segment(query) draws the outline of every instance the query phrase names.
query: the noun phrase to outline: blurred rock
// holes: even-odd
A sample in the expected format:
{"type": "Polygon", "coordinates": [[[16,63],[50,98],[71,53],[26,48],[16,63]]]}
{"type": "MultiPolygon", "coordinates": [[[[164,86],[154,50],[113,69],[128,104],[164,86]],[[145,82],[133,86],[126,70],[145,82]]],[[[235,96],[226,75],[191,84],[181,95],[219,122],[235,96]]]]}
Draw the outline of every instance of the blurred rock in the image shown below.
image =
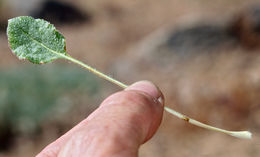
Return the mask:
{"type": "Polygon", "coordinates": [[[88,13],[84,12],[80,10],[75,6],[70,3],[63,2],[52,0],[46,0],[39,6],[41,7],[37,9],[31,13],[32,16],[36,18],[39,18],[44,19],[51,22],[51,23],[58,24],[69,24],[85,22],[90,22],[92,16],[88,13]]]}
{"type": "Polygon", "coordinates": [[[219,24],[198,24],[200,25],[195,25],[187,28],[174,30],[170,35],[166,42],[165,46],[174,51],[176,51],[182,53],[188,53],[191,51],[196,51],[198,52],[207,51],[234,46],[236,42],[236,38],[225,28],[227,27],[219,26],[217,25],[219,24]]]}
{"type": "Polygon", "coordinates": [[[242,47],[248,49],[255,49],[260,47],[260,5],[254,5],[238,13],[234,20],[214,22],[203,21],[199,21],[194,24],[190,25],[182,25],[177,28],[168,31],[168,35],[166,37],[166,42],[162,46],[170,51],[168,52],[180,53],[184,55],[190,54],[192,52],[196,52],[196,53],[217,51],[237,47],[242,47]]]}
{"type": "MultiPolygon", "coordinates": [[[[259,65],[260,57],[257,53],[248,53],[256,51],[248,49],[247,45],[240,41],[240,36],[232,31],[233,21],[229,21],[220,23],[222,21],[212,22],[196,22],[191,25],[181,25],[162,28],[150,34],[136,45],[129,49],[129,53],[121,58],[115,65],[116,70],[120,76],[127,76],[122,79],[134,81],[144,79],[151,80],[158,84],[164,92],[167,100],[169,104],[173,104],[177,110],[182,111],[190,116],[202,121],[222,126],[229,127],[234,130],[244,128],[249,124],[252,108],[259,111],[260,83],[259,65]]],[[[253,37],[257,36],[257,17],[254,22],[255,27],[251,27],[250,31],[252,31],[253,37]]],[[[257,128],[253,124],[251,128],[257,128]]],[[[259,123],[255,120],[254,123],[259,123]]]]}
{"type": "Polygon", "coordinates": [[[5,21],[0,21],[0,32],[6,32],[7,26],[7,22],[5,21]]]}
{"type": "Polygon", "coordinates": [[[32,16],[36,18],[41,18],[51,22],[51,23],[63,25],[64,24],[73,24],[77,23],[90,22],[92,18],[92,15],[84,10],[84,11],[80,9],[75,5],[72,4],[72,2],[65,2],[61,0],[7,0],[0,0],[0,32],[5,32],[7,27],[7,23],[8,19],[17,16],[28,16],[28,15],[32,16]]]}
{"type": "Polygon", "coordinates": [[[2,0],[8,5],[9,9],[9,11],[11,11],[14,17],[15,16],[28,15],[32,10],[37,8],[43,1],[44,0],[2,0]]]}
{"type": "Polygon", "coordinates": [[[5,0],[0,0],[0,33],[3,32],[5,32],[7,27],[7,23],[8,17],[10,17],[11,12],[9,8],[8,9],[7,1],[5,0]]]}
{"type": "Polygon", "coordinates": [[[260,44],[260,4],[256,4],[256,5],[250,7],[244,10],[240,13],[237,16],[231,25],[231,30],[238,38],[241,42],[242,45],[250,49],[259,48],[260,44]]]}

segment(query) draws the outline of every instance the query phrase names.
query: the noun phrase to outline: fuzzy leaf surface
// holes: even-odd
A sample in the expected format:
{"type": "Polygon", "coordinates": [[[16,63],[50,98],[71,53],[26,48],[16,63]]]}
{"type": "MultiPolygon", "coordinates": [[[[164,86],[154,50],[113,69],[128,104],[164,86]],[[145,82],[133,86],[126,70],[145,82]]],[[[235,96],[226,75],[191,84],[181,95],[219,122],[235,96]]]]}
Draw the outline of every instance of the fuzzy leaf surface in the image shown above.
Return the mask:
{"type": "Polygon", "coordinates": [[[67,55],[66,50],[66,45],[64,36],[58,32],[54,26],[48,22],[44,20],[40,19],[35,19],[31,17],[27,16],[21,16],[8,20],[7,34],[10,47],[13,53],[16,54],[19,59],[27,59],[31,62],[36,64],[40,64],[47,63],[59,58],[62,58],[67,55]]]}

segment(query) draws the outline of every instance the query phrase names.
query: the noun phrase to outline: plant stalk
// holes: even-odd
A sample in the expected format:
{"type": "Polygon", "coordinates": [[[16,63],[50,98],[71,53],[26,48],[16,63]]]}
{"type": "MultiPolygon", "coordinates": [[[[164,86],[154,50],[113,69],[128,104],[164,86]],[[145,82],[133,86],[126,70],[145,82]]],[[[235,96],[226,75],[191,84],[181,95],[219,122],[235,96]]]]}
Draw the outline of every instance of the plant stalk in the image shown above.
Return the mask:
{"type": "MultiPolygon", "coordinates": [[[[235,137],[245,139],[251,139],[252,137],[252,133],[248,131],[230,131],[222,129],[205,124],[191,118],[176,111],[165,106],[164,109],[164,110],[173,115],[189,123],[206,129],[215,131],[219,132],[235,137]]],[[[66,59],[74,63],[79,65],[84,68],[98,76],[120,87],[124,89],[128,87],[129,86],[125,84],[105,74],[86,64],[82,62],[67,55],[59,54],[60,55],[65,59],[66,59]]]]}

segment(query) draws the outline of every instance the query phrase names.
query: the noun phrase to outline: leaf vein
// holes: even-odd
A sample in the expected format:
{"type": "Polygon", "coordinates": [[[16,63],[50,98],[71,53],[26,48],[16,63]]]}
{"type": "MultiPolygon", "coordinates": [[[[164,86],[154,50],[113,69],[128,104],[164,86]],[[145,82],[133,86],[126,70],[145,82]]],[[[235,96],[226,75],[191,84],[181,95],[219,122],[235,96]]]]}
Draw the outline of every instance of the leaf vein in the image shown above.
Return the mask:
{"type": "Polygon", "coordinates": [[[46,49],[51,52],[64,58],[66,56],[60,52],[58,52],[54,50],[53,50],[47,46],[43,44],[35,39],[28,33],[21,28],[22,32],[27,36],[34,42],[38,44],[46,49]]]}

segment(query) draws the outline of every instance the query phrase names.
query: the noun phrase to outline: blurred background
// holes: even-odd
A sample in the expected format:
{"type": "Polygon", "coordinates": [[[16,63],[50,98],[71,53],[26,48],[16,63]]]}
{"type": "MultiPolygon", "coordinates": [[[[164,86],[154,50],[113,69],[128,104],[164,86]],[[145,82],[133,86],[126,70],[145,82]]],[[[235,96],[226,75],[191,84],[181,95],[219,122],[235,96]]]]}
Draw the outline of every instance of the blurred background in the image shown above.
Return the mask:
{"type": "Polygon", "coordinates": [[[53,141],[90,114],[108,95],[121,89],[110,83],[100,79],[74,65],[62,60],[45,65],[33,65],[26,61],[20,61],[9,51],[6,33],[7,19],[18,16],[27,15],[48,20],[55,25],[62,34],[66,37],[69,54],[128,84],[144,79],[153,81],[160,87],[165,95],[167,105],[198,120],[212,125],[230,130],[249,130],[253,132],[253,140],[242,140],[192,126],[166,113],[159,131],[150,141],[142,146],[140,152],[140,157],[238,157],[260,157],[260,4],[260,0],[218,0],[214,1],[200,0],[93,0],[0,0],[0,129],[0,157],[23,157],[34,156],[49,143],[53,141]]]}

